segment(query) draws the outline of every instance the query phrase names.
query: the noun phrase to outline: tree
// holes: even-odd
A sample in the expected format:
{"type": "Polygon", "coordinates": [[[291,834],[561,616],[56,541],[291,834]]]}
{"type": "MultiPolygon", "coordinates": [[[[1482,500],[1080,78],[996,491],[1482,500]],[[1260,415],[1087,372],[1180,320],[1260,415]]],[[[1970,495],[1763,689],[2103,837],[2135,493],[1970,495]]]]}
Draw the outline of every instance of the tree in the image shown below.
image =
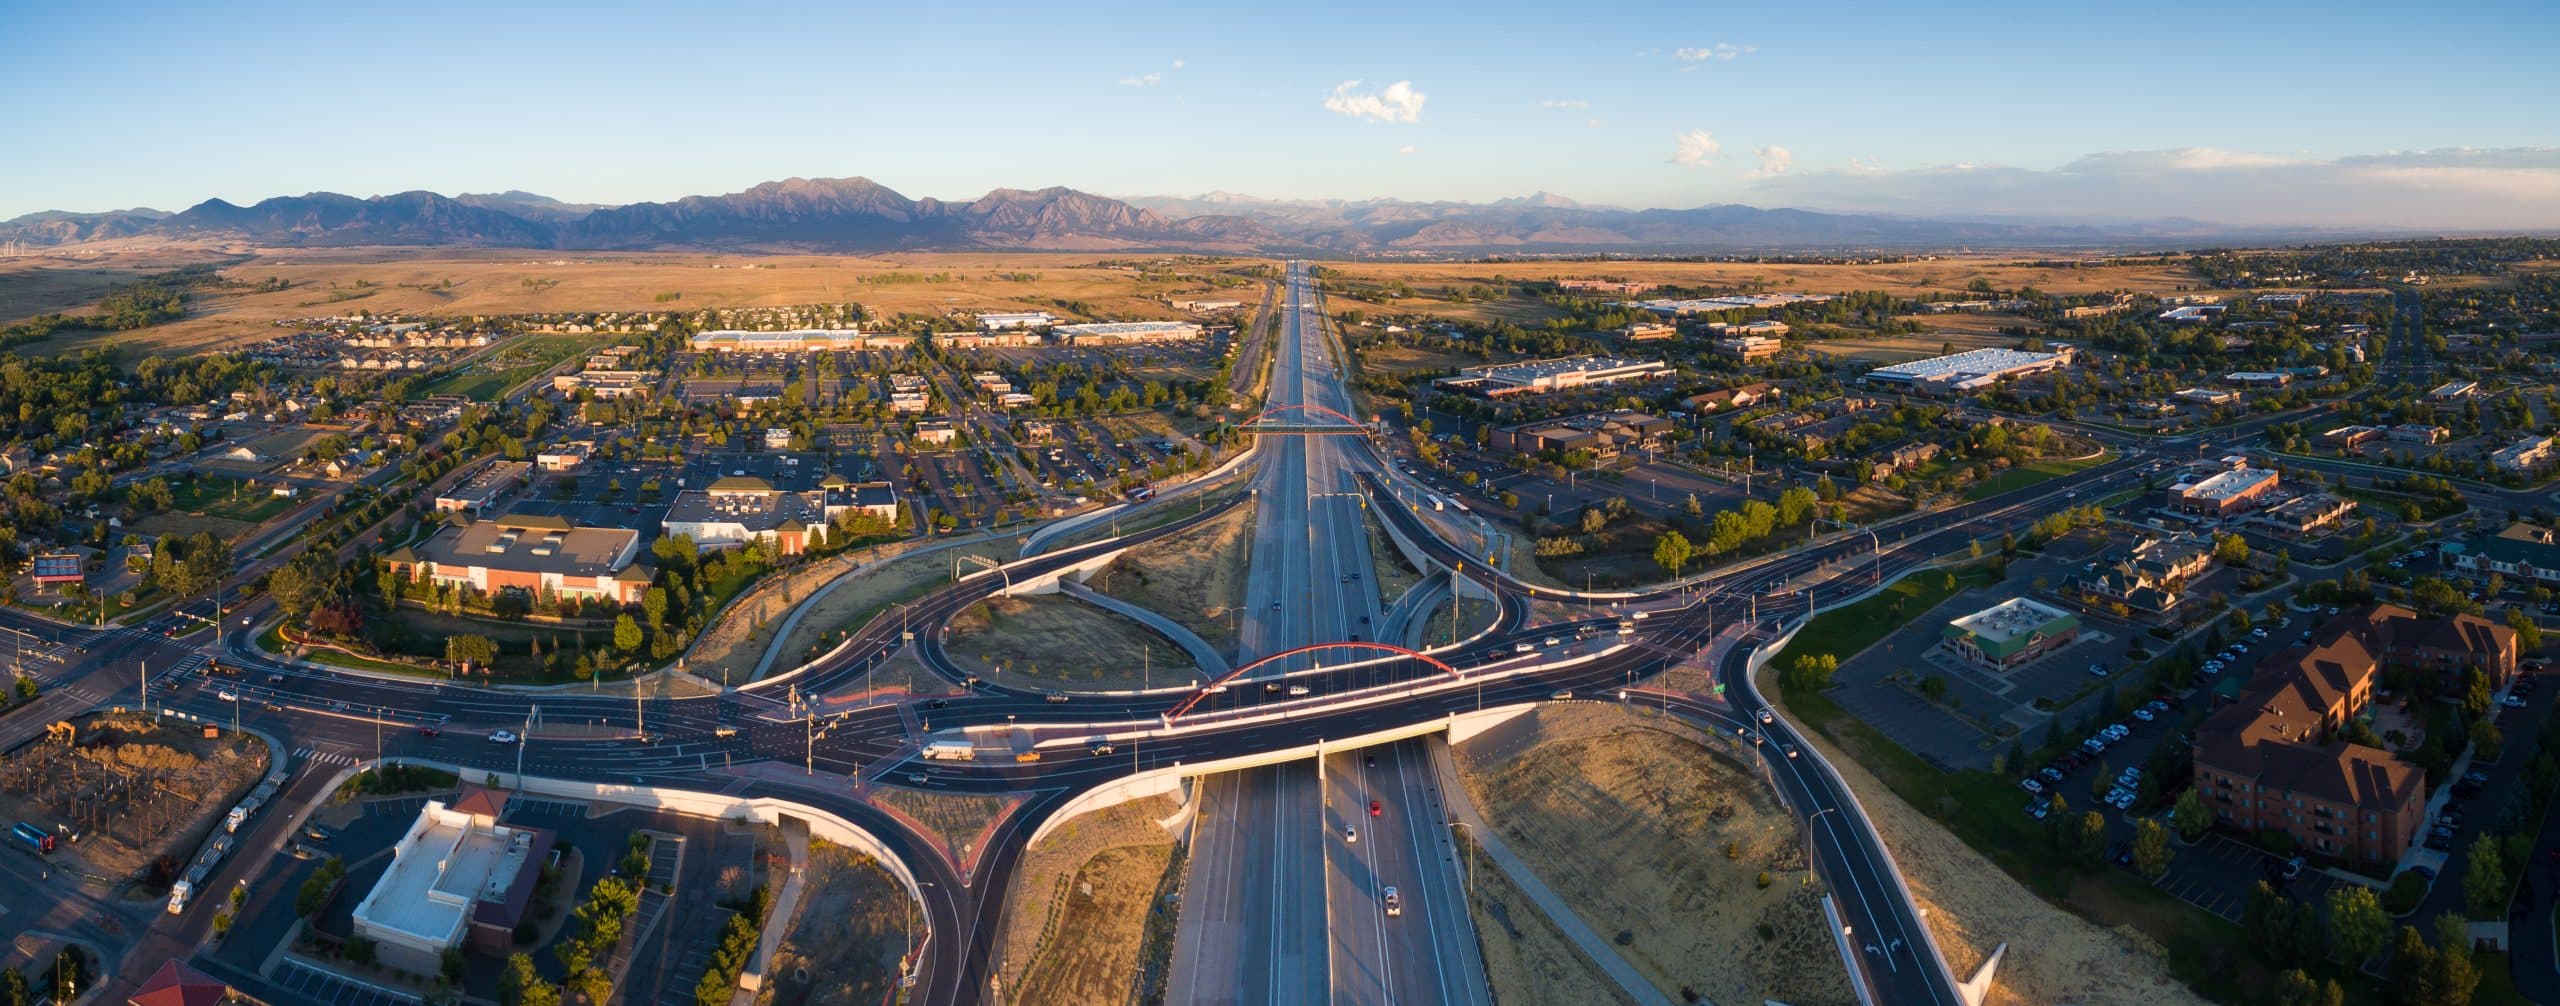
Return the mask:
{"type": "Polygon", "coordinates": [[[2213,815],[2196,789],[2190,788],[2181,792],[2174,804],[2170,814],[2171,823],[2185,840],[2192,842],[2201,838],[2212,827],[2213,815]]]}
{"type": "Polygon", "coordinates": [[[2516,630],[2520,650],[2529,653],[2538,651],[2542,644],[2542,633],[2537,623],[2521,608],[2510,608],[2506,617],[2507,624],[2516,630]]]}
{"type": "Polygon", "coordinates": [[[1693,547],[1684,534],[1675,530],[1666,532],[1657,539],[1653,553],[1654,561],[1676,578],[1693,553],[1693,547]]]}
{"type": "Polygon", "coordinates": [[[34,1000],[31,987],[23,972],[17,968],[13,967],[0,972],[0,1006],[31,1006],[34,1000]]]}
{"type": "Polygon", "coordinates": [[[2492,720],[2484,717],[2473,722],[2469,732],[2469,739],[2475,747],[2475,759],[2485,763],[2498,761],[2503,752],[2503,734],[2497,728],[2492,720]]]}
{"type": "Polygon", "coordinates": [[[2392,962],[2394,1002],[2403,1006],[2431,1006],[2438,1001],[2438,986],[2439,980],[2437,954],[2414,927],[2404,925],[2398,930],[2392,962]]]}
{"type": "Polygon", "coordinates": [[[496,658],[497,648],[495,642],[486,637],[474,634],[466,634],[447,638],[446,659],[463,666],[466,670],[476,668],[486,671],[496,658]]]}
{"type": "Polygon", "coordinates": [[[529,954],[518,952],[509,958],[500,980],[498,995],[501,1006],[559,1006],[561,999],[560,990],[539,975],[529,954]]]}
{"type": "Polygon", "coordinates": [[[2494,701],[2491,685],[2486,674],[2476,668],[2467,672],[2465,693],[2462,703],[2466,715],[2476,719],[2486,713],[2494,701]]]}
{"type": "Polygon", "coordinates": [[[2154,819],[2142,818],[2136,826],[2132,850],[2135,866],[2144,876],[2155,880],[2165,873],[2170,861],[2170,851],[2168,843],[2168,829],[2154,819]]]}
{"type": "Polygon", "coordinates": [[[2359,964],[2379,952],[2389,933],[2389,918],[2371,888],[2356,884],[2342,884],[2332,889],[2328,899],[2328,925],[2332,945],[2349,964],[2359,964]]]}
{"type": "Polygon", "coordinates": [[[2104,864],[2107,842],[2106,819],[2097,811],[2085,812],[2080,825],[2076,853],[2086,866],[2095,867],[2104,864]]]}
{"type": "Polygon", "coordinates": [[[668,609],[669,600],[666,590],[662,587],[653,586],[644,593],[642,600],[642,608],[649,627],[653,629],[662,628],[668,609]]]}
{"type": "Polygon", "coordinates": [[[2213,553],[2214,557],[2228,565],[2242,565],[2248,561],[2250,551],[2245,539],[2236,534],[2219,536],[2215,541],[2213,553]]]}
{"type": "Polygon", "coordinates": [[[2476,839],[2471,849],[2463,885],[2466,906],[2474,918],[2501,918],[2511,890],[2510,883],[2499,844],[2493,836],[2483,834],[2476,839]]]}

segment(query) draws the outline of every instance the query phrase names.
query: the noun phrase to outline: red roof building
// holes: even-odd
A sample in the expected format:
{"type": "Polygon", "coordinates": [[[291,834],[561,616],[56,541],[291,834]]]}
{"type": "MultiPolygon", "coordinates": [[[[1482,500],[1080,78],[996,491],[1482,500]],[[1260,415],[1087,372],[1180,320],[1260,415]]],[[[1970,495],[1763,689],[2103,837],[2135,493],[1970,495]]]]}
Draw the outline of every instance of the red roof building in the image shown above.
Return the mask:
{"type": "Polygon", "coordinates": [[[228,1000],[231,990],[227,984],[204,974],[175,959],[164,963],[128,1000],[129,1006],[218,1006],[228,1000]]]}

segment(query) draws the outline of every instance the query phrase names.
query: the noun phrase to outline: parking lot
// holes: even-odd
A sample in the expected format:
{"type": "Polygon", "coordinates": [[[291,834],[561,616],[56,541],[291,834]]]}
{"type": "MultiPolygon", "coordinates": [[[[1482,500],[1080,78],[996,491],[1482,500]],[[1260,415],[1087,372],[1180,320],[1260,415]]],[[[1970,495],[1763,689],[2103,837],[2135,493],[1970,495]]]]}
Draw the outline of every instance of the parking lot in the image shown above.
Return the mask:
{"type": "Polygon", "coordinates": [[[276,985],[288,991],[308,997],[312,1002],[332,1004],[336,1006],[417,1006],[424,1001],[413,994],[322,971],[290,958],[281,962],[272,977],[276,985]]]}
{"type": "Polygon", "coordinates": [[[2279,892],[2309,904],[2324,904],[2331,891],[2347,882],[2325,872],[2305,866],[2290,879],[2284,878],[2288,861],[2222,834],[2209,834],[2192,846],[2179,847],[2173,840],[2171,865],[2154,886],[2227,920],[2237,922],[2255,885],[2263,879],[2279,892]]]}

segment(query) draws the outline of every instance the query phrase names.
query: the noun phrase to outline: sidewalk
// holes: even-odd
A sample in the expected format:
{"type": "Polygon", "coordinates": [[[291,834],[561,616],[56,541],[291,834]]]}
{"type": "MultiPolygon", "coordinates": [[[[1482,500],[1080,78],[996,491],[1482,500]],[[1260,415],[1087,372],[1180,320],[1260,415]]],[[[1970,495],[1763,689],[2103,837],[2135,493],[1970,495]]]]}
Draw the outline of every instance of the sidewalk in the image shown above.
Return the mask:
{"type": "Polygon", "coordinates": [[[766,974],[785,935],[793,926],[804,889],[805,870],[808,863],[808,834],[805,821],[795,818],[787,818],[781,829],[789,852],[789,871],[762,926],[758,949],[747,970],[740,975],[737,988],[732,995],[729,1006],[753,1006],[759,998],[766,974]]]}
{"type": "Polygon", "coordinates": [[[1583,920],[1502,842],[1500,834],[1479,815],[1458,775],[1447,744],[1428,744],[1444,801],[1452,813],[1484,849],[1489,859],[1511,879],[1583,953],[1601,968],[1631,999],[1644,1006],[1671,1006],[1671,1000],[1652,985],[1583,920]]]}

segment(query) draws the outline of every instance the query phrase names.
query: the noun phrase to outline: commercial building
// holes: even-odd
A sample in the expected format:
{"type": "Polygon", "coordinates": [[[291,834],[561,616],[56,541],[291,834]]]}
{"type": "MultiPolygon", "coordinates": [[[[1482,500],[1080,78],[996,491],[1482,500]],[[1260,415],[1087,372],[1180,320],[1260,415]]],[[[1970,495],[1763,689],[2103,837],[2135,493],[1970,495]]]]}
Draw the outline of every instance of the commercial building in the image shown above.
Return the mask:
{"type": "Polygon", "coordinates": [[[2171,488],[2173,505],[2182,510],[2216,516],[2226,516],[2246,510],[2277,487],[2280,475],[2274,469],[2263,469],[2237,464],[2195,481],[2183,481],[2171,488]]]}
{"type": "Polygon", "coordinates": [[[2329,430],[2318,435],[2315,439],[2319,446],[2335,449],[2352,449],[2365,443],[2380,439],[2386,434],[2384,428],[2362,425],[2350,425],[2329,430]]]}
{"type": "Polygon", "coordinates": [[[1758,335],[1740,335],[1716,339],[1714,346],[1717,354],[1749,362],[1775,357],[1785,349],[1783,339],[1758,335]]]}
{"type": "Polygon", "coordinates": [[[2515,630],[2471,615],[2423,619],[2407,608],[2378,604],[2322,623],[2307,645],[2268,653],[2242,699],[2209,716],[2197,729],[2193,749],[2197,788],[2221,821],[2242,831],[2285,831],[2304,851],[2364,865],[2392,865],[2407,850],[2425,813],[2426,787],[2423,772],[2389,752],[2340,739],[2340,732],[2369,705],[2382,667],[2396,666],[2453,677],[2478,667],[2501,685],[2516,672],[2515,630]]]}
{"type": "Polygon", "coordinates": [[[1615,334],[1623,341],[1630,343],[1638,343],[1673,340],[1679,337],[1678,327],[1669,324],[1648,322],[1634,324],[1615,330],[1615,334]]]}
{"type": "Polygon", "coordinates": [[[652,372],[632,370],[603,370],[591,368],[576,374],[555,375],[552,379],[553,390],[572,395],[582,388],[596,398],[606,400],[647,397],[651,392],[650,380],[655,376],[652,372]]]}
{"type": "Polygon", "coordinates": [[[432,503],[438,512],[475,515],[492,506],[503,495],[525,484],[532,466],[528,462],[499,460],[438,495],[432,503]]]}
{"type": "Polygon", "coordinates": [[[1623,410],[1540,421],[1493,430],[1486,443],[1496,449],[1520,453],[1588,451],[1601,458],[1615,457],[1627,450],[1660,449],[1676,427],[1670,421],[1650,415],[1623,410]]]}
{"type": "Polygon", "coordinates": [[[1054,324],[1057,319],[1046,311],[1029,312],[983,312],[976,315],[976,320],[982,329],[991,331],[1041,328],[1054,324]]]}
{"type": "Polygon", "coordinates": [[[1701,393],[1682,400],[1683,406],[1691,411],[1703,414],[1729,409],[1744,408],[1765,401],[1776,400],[1780,389],[1768,382],[1754,382],[1743,386],[1701,393]]]}
{"type": "Polygon", "coordinates": [[[2241,398],[2238,392],[2222,389],[2190,388],[2176,392],[2175,397],[2196,404],[2208,406],[2220,406],[2239,402],[2241,398]]]}
{"type": "Polygon", "coordinates": [[[2560,583],[2560,536],[2551,529],[2517,521],[2495,534],[2441,546],[2441,553],[2450,565],[2482,579],[2493,572],[2514,579],[2546,584],[2560,583]]]}
{"type": "Polygon", "coordinates": [[[2069,363],[2068,346],[2061,352],[2034,352],[1997,348],[1986,348],[1877,368],[1862,375],[1865,382],[1933,392],[1977,390],[2003,380],[2058,369],[2069,363]]]}
{"type": "Polygon", "coordinates": [[[2504,471],[2521,473],[2528,472],[2550,461],[2554,456],[2554,438],[2547,436],[2533,436],[2493,452],[2491,460],[2494,465],[2504,471]]]}
{"type": "Polygon", "coordinates": [[[1083,346],[1194,341],[1202,339],[1203,329],[1197,323],[1172,321],[1146,321],[1059,325],[1051,329],[1051,334],[1070,346],[1083,346]]]}
{"type": "Polygon", "coordinates": [[[581,527],[566,517],[529,514],[506,514],[471,523],[449,525],[418,546],[398,548],[385,557],[395,575],[431,580],[439,585],[465,585],[486,595],[513,589],[533,598],[602,599],[619,604],[637,604],[654,575],[647,567],[633,564],[639,552],[639,532],[627,528],[581,527]]]}
{"type": "Polygon", "coordinates": [[[1207,313],[1237,310],[1243,306],[1240,300],[1228,298],[1202,297],[1175,298],[1169,302],[1174,308],[1195,313],[1207,313]]]}
{"type": "Polygon", "coordinates": [[[2242,371],[2229,373],[2224,376],[2225,383],[2246,387],[2282,387],[2291,383],[2293,377],[2290,373],[2276,372],[2242,371]]]}
{"type": "Polygon", "coordinates": [[[64,586],[85,582],[85,557],[78,551],[58,551],[36,555],[30,559],[30,577],[37,586],[64,586]]]}
{"type": "Polygon", "coordinates": [[[2479,382],[2472,380],[2458,380],[2446,382],[2430,390],[2426,396],[2429,400],[2441,402],[2462,400],[2477,395],[2479,391],[2479,382]]]}
{"type": "Polygon", "coordinates": [[[1790,293],[1774,293],[1690,299],[1657,299],[1634,302],[1620,305],[1642,309],[1673,317],[1722,311],[1776,308],[1801,303],[1822,303],[1832,299],[1832,295],[1817,295],[1790,293]]]}
{"type": "Polygon", "coordinates": [[[826,542],[832,521],[844,511],[858,508],[895,519],[895,495],[890,493],[884,510],[861,502],[864,485],[877,487],[870,492],[875,499],[888,488],[886,483],[857,484],[832,476],[819,489],[797,492],[779,490],[762,477],[732,476],[718,479],[704,489],[679,492],[662,522],[664,534],[689,536],[700,550],[736,548],[762,539],[782,555],[800,555],[808,547],[826,542]]]}
{"type": "Polygon", "coordinates": [[[234,1001],[233,991],[228,984],[205,974],[175,959],[165,961],[127,1000],[128,1006],[223,1006],[234,1001]]]}
{"type": "Polygon", "coordinates": [[[1463,369],[1457,376],[1437,379],[1435,387],[1492,397],[1545,393],[1668,376],[1673,370],[1661,361],[1595,356],[1584,356],[1496,365],[1463,369]]]}
{"type": "Polygon", "coordinates": [[[522,921],[542,869],[550,857],[554,840],[550,830],[497,824],[507,799],[504,793],[468,785],[452,805],[428,800],[411,826],[394,846],[392,863],[352,914],[354,934],[374,942],[379,964],[418,974],[441,974],[444,953],[465,944],[499,955],[512,948],[514,928],[522,921]]]}
{"type": "Polygon", "coordinates": [[[892,412],[902,414],[919,414],[929,410],[931,401],[929,393],[921,390],[911,391],[892,391],[890,398],[892,412]]]}
{"type": "Polygon", "coordinates": [[[948,445],[954,442],[958,435],[958,429],[953,422],[946,420],[928,420],[918,424],[914,437],[917,443],[932,445],[948,445]]]}
{"type": "Polygon", "coordinates": [[[842,351],[872,348],[896,348],[912,341],[910,337],[894,333],[867,334],[851,329],[796,329],[779,331],[718,330],[697,333],[690,341],[691,349],[703,352],[771,352],[842,351]]]}
{"type": "Polygon", "coordinates": [[[2026,598],[2013,598],[1992,607],[1951,620],[1943,631],[1942,644],[1952,655],[1986,668],[2002,671],[2014,669],[2067,646],[2076,639],[2079,624],[2077,618],[2069,612],[2026,598]]]}
{"type": "Polygon", "coordinates": [[[2389,427],[2386,438],[2394,442],[2428,445],[2441,443],[2450,438],[2451,430],[2443,426],[2427,424],[2402,424],[2389,427]]]}
{"type": "Polygon", "coordinates": [[[2092,603],[2122,603],[2130,611],[2156,615],[2170,614],[2181,604],[2183,588],[2211,565],[2211,546],[2201,539],[2181,535],[2138,540],[2132,547],[2115,551],[2099,561],[2079,585],[2084,599],[2092,603]]]}
{"type": "Polygon", "coordinates": [[[2357,507],[2356,501],[2324,492],[2312,492],[2276,505],[2250,517],[2251,522],[2279,532],[2299,537],[2307,536],[2340,526],[2357,507]]]}
{"type": "Polygon", "coordinates": [[[560,473],[574,471],[584,466],[592,455],[595,444],[590,441],[575,441],[555,445],[545,449],[536,456],[536,467],[545,472],[560,473]]]}

